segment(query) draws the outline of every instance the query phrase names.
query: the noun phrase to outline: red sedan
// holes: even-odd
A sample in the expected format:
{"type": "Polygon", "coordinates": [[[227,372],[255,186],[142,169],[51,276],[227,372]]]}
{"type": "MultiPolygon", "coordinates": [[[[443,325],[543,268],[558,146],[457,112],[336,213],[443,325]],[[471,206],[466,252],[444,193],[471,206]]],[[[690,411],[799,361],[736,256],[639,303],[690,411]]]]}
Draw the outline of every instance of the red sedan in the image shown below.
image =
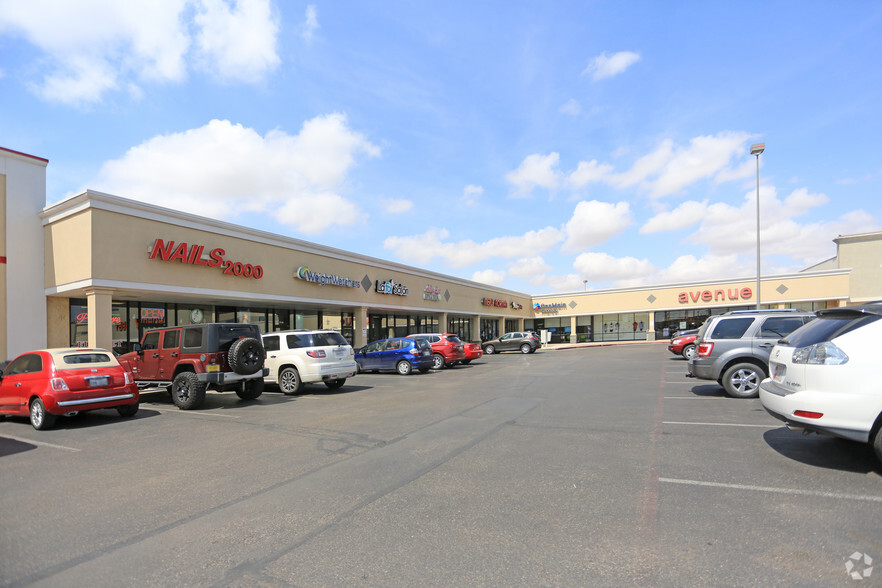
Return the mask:
{"type": "Polygon", "coordinates": [[[464,347],[465,359],[461,362],[464,364],[468,364],[474,359],[480,359],[483,354],[483,350],[480,342],[470,342],[468,343],[464,343],[464,347]]]}
{"type": "Polygon", "coordinates": [[[137,413],[139,406],[139,391],[132,374],[122,367],[111,352],[101,349],[62,348],[27,352],[12,360],[0,373],[0,415],[29,416],[34,429],[42,430],[52,427],[59,415],[72,416],[80,412],[106,408],[115,408],[122,417],[130,417],[137,413]]]}
{"type": "Polygon", "coordinates": [[[672,339],[668,347],[669,351],[676,355],[680,355],[687,360],[689,360],[695,352],[695,340],[697,336],[697,330],[694,330],[679,334],[672,339]]]}

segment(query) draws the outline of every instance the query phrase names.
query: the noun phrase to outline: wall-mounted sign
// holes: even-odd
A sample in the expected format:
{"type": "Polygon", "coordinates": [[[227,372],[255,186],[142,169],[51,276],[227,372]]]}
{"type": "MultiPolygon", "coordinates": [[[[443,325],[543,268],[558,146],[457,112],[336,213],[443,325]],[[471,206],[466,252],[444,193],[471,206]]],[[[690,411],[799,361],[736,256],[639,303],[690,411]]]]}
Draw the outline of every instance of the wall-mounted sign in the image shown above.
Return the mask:
{"type": "Polygon", "coordinates": [[[752,298],[752,289],[748,287],[742,288],[730,288],[724,291],[723,289],[707,290],[701,290],[682,292],[678,294],[678,303],[689,303],[727,301],[748,300],[752,298]]]}
{"type": "Polygon", "coordinates": [[[440,301],[441,288],[436,286],[426,285],[426,286],[423,292],[423,299],[433,301],[440,301]]]}
{"type": "Polygon", "coordinates": [[[534,303],[533,310],[537,312],[557,312],[561,309],[567,307],[566,303],[561,302],[546,304],[534,303]]]}
{"type": "Polygon", "coordinates": [[[148,250],[149,259],[158,259],[164,261],[181,263],[222,269],[224,274],[241,277],[260,279],[263,275],[263,266],[225,259],[226,251],[221,248],[216,248],[205,254],[205,246],[197,244],[189,245],[185,242],[177,243],[173,241],[165,242],[161,239],[157,238],[148,250]]]}
{"type": "Polygon", "coordinates": [[[485,306],[489,306],[501,308],[508,308],[509,306],[508,301],[504,300],[497,299],[493,299],[489,297],[484,297],[481,302],[485,306]]]}
{"type": "Polygon", "coordinates": [[[522,305],[514,301],[510,301],[509,307],[515,310],[520,310],[524,307],[522,305]]]}
{"type": "Polygon", "coordinates": [[[294,276],[295,277],[310,282],[316,283],[322,286],[327,285],[355,288],[361,287],[360,281],[332,274],[326,274],[312,271],[306,266],[300,266],[294,276]]]}
{"type": "Polygon", "coordinates": [[[409,288],[402,284],[396,283],[391,279],[385,282],[378,280],[376,282],[376,292],[383,294],[388,294],[402,296],[407,296],[409,292],[409,288]]]}

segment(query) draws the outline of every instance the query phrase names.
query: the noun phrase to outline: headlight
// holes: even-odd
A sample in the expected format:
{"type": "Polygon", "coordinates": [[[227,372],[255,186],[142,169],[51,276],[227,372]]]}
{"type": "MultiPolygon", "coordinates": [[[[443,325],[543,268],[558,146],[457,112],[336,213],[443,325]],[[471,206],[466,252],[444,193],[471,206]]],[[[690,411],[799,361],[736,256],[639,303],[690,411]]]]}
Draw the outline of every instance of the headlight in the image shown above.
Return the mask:
{"type": "Polygon", "coordinates": [[[794,364],[823,365],[840,365],[846,363],[849,358],[844,352],[833,343],[828,341],[797,349],[793,353],[792,360],[794,364]]]}

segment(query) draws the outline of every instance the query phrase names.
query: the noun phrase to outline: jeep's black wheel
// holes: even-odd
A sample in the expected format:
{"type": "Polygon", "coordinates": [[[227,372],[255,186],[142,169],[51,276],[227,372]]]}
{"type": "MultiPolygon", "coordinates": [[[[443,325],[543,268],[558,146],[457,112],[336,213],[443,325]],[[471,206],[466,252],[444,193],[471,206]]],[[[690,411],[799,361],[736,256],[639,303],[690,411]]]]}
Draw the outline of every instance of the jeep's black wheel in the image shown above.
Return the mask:
{"type": "Polygon", "coordinates": [[[253,400],[259,397],[263,393],[264,387],[264,382],[263,378],[257,378],[255,379],[247,380],[240,382],[236,388],[236,393],[242,400],[253,400]]]}
{"type": "Polygon", "coordinates": [[[494,345],[488,345],[484,347],[484,352],[489,355],[495,354],[496,350],[494,345]]]}
{"type": "Polygon", "coordinates": [[[427,367],[422,367],[418,368],[418,370],[419,372],[424,374],[430,371],[431,368],[427,367]]]}
{"type": "Polygon", "coordinates": [[[759,367],[751,363],[740,363],[732,366],[725,371],[722,377],[722,384],[727,394],[735,398],[753,398],[758,396],[759,392],[759,385],[762,380],[766,378],[766,373],[759,367]]]}
{"type": "Polygon", "coordinates": [[[248,337],[244,337],[233,342],[229,349],[228,356],[228,362],[232,370],[236,373],[242,375],[251,375],[263,368],[266,355],[265,350],[260,341],[254,338],[248,337]]]}
{"type": "Polygon", "coordinates": [[[467,365],[471,363],[472,360],[470,359],[465,359],[467,360],[463,360],[462,363],[463,365],[467,365]]]}
{"type": "Polygon", "coordinates": [[[195,373],[191,372],[180,372],[174,379],[172,385],[172,399],[175,405],[180,409],[187,410],[199,408],[204,402],[206,388],[205,384],[199,381],[195,373]]]}
{"type": "Polygon", "coordinates": [[[437,370],[441,369],[445,366],[445,362],[444,357],[440,354],[433,354],[433,361],[432,368],[437,370]]]}
{"type": "Polygon", "coordinates": [[[345,384],[346,378],[341,379],[325,381],[324,383],[328,389],[335,390],[340,388],[345,384]]]}
{"type": "Polygon", "coordinates": [[[121,417],[128,418],[134,416],[138,412],[139,408],[139,403],[136,403],[128,405],[120,406],[116,407],[117,412],[121,417]]]}
{"type": "Polygon", "coordinates": [[[35,398],[31,403],[29,412],[30,416],[30,421],[35,430],[45,430],[51,428],[56,422],[56,415],[47,412],[43,403],[39,398],[35,398]]]}
{"type": "Polygon", "coordinates": [[[287,395],[294,395],[300,393],[302,386],[302,381],[296,368],[292,367],[286,367],[280,373],[278,379],[279,386],[282,392],[287,395]]]}

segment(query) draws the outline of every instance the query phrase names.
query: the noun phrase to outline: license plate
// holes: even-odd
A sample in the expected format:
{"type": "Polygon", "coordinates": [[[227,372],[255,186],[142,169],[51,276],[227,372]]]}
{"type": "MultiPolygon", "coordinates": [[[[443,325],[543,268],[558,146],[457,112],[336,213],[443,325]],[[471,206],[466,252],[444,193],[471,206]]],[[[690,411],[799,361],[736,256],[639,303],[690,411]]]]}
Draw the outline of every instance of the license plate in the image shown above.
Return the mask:
{"type": "Polygon", "coordinates": [[[216,364],[210,364],[205,366],[206,373],[207,372],[219,372],[220,370],[220,365],[216,364]]]}
{"type": "Polygon", "coordinates": [[[109,377],[105,375],[106,376],[95,376],[86,378],[87,384],[91,387],[100,387],[107,386],[109,381],[109,377]]]}

